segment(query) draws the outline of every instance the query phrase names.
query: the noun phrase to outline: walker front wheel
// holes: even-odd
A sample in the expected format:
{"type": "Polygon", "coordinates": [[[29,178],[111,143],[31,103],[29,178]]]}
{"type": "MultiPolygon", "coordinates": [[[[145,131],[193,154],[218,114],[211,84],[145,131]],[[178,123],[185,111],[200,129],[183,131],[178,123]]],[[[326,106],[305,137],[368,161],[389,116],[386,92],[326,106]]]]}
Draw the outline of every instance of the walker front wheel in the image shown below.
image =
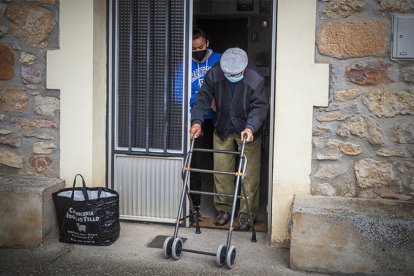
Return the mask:
{"type": "Polygon", "coordinates": [[[172,256],[175,260],[179,260],[181,258],[182,254],[183,242],[181,238],[176,238],[172,244],[172,256]]]}
{"type": "Polygon", "coordinates": [[[216,262],[217,266],[222,267],[224,265],[226,258],[226,246],[225,244],[221,244],[218,248],[216,256],[216,262]]]}
{"type": "Polygon", "coordinates": [[[165,258],[167,258],[171,257],[172,253],[172,249],[173,237],[172,238],[171,236],[166,238],[163,244],[163,254],[165,258]]]}
{"type": "Polygon", "coordinates": [[[235,246],[230,246],[230,250],[229,248],[226,258],[226,266],[231,269],[232,268],[234,267],[236,256],[236,250],[235,246]]]}

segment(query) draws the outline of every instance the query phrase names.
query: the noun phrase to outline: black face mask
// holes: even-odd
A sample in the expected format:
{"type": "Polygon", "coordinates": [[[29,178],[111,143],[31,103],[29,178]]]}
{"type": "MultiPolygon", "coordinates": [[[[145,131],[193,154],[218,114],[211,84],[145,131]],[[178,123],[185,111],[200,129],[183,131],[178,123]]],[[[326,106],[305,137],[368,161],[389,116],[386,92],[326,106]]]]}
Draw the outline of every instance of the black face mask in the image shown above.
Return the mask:
{"type": "Polygon", "coordinates": [[[201,62],[207,53],[207,49],[206,49],[204,50],[203,50],[192,52],[192,56],[195,60],[200,62],[200,60],[201,62]]]}

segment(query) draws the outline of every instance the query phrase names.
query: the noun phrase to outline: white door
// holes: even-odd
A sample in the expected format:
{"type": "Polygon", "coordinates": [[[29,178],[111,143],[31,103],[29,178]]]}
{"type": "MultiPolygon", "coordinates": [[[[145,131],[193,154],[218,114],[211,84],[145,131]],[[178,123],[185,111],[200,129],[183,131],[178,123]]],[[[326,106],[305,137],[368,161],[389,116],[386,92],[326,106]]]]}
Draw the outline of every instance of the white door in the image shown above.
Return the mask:
{"type": "Polygon", "coordinates": [[[110,25],[109,90],[109,99],[108,152],[108,181],[120,195],[120,218],[138,220],[164,222],[173,222],[176,218],[182,186],[181,171],[187,144],[187,131],[188,95],[182,91],[187,91],[188,75],[189,38],[188,37],[191,20],[191,1],[179,0],[117,0],[109,2],[110,25]]]}

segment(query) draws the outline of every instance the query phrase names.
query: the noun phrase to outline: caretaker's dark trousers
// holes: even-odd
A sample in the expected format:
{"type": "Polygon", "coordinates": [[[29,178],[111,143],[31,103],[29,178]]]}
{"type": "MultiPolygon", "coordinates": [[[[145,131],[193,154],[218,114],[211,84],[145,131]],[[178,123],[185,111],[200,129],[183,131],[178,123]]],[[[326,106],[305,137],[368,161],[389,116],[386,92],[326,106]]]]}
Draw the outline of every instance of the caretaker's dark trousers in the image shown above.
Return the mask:
{"type": "MultiPolygon", "coordinates": [[[[206,119],[202,125],[202,129],[203,135],[195,139],[194,144],[194,148],[201,148],[212,149],[213,144],[213,140],[214,126],[213,119],[206,119]]],[[[212,157],[211,153],[195,152],[192,156],[191,164],[191,168],[197,168],[212,169],[206,167],[211,163],[212,157]]],[[[197,172],[190,172],[190,189],[200,191],[202,186],[201,177],[202,179],[202,174],[197,172]]],[[[201,196],[198,194],[191,194],[191,198],[193,202],[194,206],[199,206],[201,202],[201,196]]]]}

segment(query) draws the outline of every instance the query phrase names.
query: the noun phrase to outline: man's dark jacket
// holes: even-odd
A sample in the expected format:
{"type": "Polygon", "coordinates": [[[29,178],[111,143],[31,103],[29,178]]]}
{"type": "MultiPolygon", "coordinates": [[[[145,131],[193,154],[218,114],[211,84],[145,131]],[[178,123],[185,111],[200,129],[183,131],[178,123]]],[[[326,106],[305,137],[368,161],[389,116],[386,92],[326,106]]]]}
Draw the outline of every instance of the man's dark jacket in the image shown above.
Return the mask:
{"type": "Polygon", "coordinates": [[[196,101],[191,112],[191,123],[203,123],[204,114],[209,110],[213,98],[215,98],[217,108],[215,122],[215,127],[217,135],[223,140],[230,132],[230,120],[234,130],[238,133],[242,132],[246,127],[251,129],[256,134],[260,134],[261,126],[267,115],[269,105],[267,96],[264,90],[264,78],[248,66],[245,70],[243,79],[236,83],[235,91],[233,97],[230,89],[231,84],[225,77],[218,63],[211,68],[205,77],[204,82],[197,95],[196,101]]]}

